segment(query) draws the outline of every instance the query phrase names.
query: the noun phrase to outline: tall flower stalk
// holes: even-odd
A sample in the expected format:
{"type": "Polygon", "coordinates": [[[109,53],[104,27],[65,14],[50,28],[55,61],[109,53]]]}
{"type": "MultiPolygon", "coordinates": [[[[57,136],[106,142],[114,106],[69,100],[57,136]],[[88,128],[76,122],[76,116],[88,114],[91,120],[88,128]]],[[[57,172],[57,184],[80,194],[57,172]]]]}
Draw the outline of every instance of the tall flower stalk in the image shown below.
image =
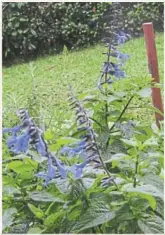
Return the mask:
{"type": "Polygon", "coordinates": [[[88,162],[93,161],[99,163],[103,168],[107,174],[109,178],[113,183],[116,187],[118,187],[117,186],[114,180],[111,175],[102,159],[100,151],[97,143],[96,134],[93,129],[92,126],[91,120],[89,118],[87,112],[83,106],[80,102],[75,96],[70,87],[70,95],[68,100],[69,100],[71,108],[75,110],[76,119],[79,132],[80,131],[85,131],[85,134],[81,142],[81,149],[84,153],[85,158],[85,162],[88,162]]]}

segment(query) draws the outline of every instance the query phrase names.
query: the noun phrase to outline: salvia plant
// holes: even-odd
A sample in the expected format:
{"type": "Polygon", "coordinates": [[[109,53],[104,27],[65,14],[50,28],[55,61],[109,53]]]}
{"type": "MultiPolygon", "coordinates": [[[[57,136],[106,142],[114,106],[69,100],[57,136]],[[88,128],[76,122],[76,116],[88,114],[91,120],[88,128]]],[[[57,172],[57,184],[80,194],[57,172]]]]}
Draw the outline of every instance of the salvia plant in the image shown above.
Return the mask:
{"type": "Polygon", "coordinates": [[[3,162],[4,166],[3,179],[3,199],[4,203],[3,210],[3,231],[12,233],[36,233],[40,234],[49,233],[142,233],[163,234],[163,122],[160,129],[154,124],[146,124],[132,117],[130,105],[135,99],[150,96],[150,88],[141,84],[134,85],[135,80],[128,79],[124,70],[124,63],[129,59],[129,55],[121,52],[121,46],[130,39],[130,35],[120,30],[114,32],[111,38],[105,40],[107,52],[103,52],[106,57],[96,88],[91,89],[91,93],[86,92],[76,95],[70,85],[68,93],[68,104],[75,121],[67,137],[52,139],[51,130],[42,131],[30,115],[27,109],[21,108],[17,112],[20,124],[15,126],[3,129],[5,141],[3,152],[4,157],[3,162]],[[120,87],[121,83],[126,85],[120,87]]]}

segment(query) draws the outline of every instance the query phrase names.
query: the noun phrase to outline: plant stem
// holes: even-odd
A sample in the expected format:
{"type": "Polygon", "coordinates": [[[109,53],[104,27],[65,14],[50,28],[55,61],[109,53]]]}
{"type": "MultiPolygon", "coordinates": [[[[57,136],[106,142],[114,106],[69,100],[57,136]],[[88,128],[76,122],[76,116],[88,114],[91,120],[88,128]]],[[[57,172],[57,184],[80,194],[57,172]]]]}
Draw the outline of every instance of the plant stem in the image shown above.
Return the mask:
{"type": "MultiPolygon", "coordinates": [[[[111,42],[110,40],[109,47],[107,57],[107,67],[105,73],[105,83],[109,82],[107,81],[108,71],[108,64],[110,63],[110,59],[111,47],[111,42]]],[[[106,98],[105,109],[105,125],[107,129],[108,127],[108,114],[107,116],[108,112],[108,105],[107,100],[106,98]]],[[[105,95],[107,99],[108,95],[107,86],[105,89],[105,95]]]]}
{"type": "Polygon", "coordinates": [[[133,185],[134,189],[136,186],[136,176],[138,172],[139,156],[138,153],[136,157],[135,169],[135,173],[133,185]]]}
{"type": "Polygon", "coordinates": [[[96,124],[102,128],[104,127],[98,122],[98,121],[93,118],[89,117],[89,119],[90,119],[96,123],[96,124]]]}
{"type": "MultiPolygon", "coordinates": [[[[119,116],[118,119],[117,119],[109,130],[109,132],[111,132],[113,128],[114,128],[116,123],[120,120],[123,115],[128,107],[128,106],[132,100],[134,96],[131,96],[126,105],[119,116]]],[[[109,137],[106,144],[106,148],[107,148],[109,144],[110,136],[109,137]]]]}
{"type": "MultiPolygon", "coordinates": [[[[112,177],[105,164],[102,159],[100,151],[96,141],[96,139],[94,135],[94,140],[96,144],[97,151],[99,155],[99,159],[101,163],[103,168],[109,177],[109,178],[113,178],[112,177]]],[[[117,189],[118,187],[115,181],[112,179],[113,184],[116,186],[117,189]]]]}

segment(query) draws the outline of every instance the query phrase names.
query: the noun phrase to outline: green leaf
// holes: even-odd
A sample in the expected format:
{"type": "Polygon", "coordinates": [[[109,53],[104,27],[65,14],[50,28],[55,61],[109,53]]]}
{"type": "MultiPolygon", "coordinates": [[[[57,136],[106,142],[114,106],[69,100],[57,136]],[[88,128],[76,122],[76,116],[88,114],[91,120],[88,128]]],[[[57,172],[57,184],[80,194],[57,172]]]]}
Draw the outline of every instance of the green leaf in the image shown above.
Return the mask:
{"type": "Polygon", "coordinates": [[[31,193],[30,192],[29,196],[32,200],[36,201],[45,202],[53,202],[64,203],[64,201],[62,199],[58,198],[51,194],[45,191],[35,191],[31,193]]]}
{"type": "Polygon", "coordinates": [[[136,141],[135,140],[121,139],[124,143],[130,146],[135,147],[138,145],[136,141]]]}
{"type": "Polygon", "coordinates": [[[38,163],[33,160],[29,158],[25,158],[27,159],[24,159],[24,161],[12,161],[8,164],[8,168],[11,169],[17,173],[21,173],[30,172],[37,168],[38,163]]]}
{"type": "Polygon", "coordinates": [[[42,230],[40,228],[36,227],[32,228],[30,228],[27,233],[28,234],[41,234],[42,230]]]}
{"type": "Polygon", "coordinates": [[[66,145],[77,142],[80,140],[75,138],[69,137],[63,137],[58,139],[57,140],[55,145],[54,146],[54,150],[56,148],[57,151],[61,146],[66,145]]]}
{"type": "Polygon", "coordinates": [[[151,88],[144,88],[138,92],[139,95],[144,98],[149,97],[151,97],[152,92],[151,88]]]}
{"type": "Polygon", "coordinates": [[[154,137],[149,138],[151,139],[146,140],[143,144],[143,146],[158,146],[158,143],[156,138],[154,137]]]}
{"type": "Polygon", "coordinates": [[[142,182],[144,182],[144,184],[147,184],[152,185],[157,188],[163,192],[164,188],[164,183],[162,179],[157,175],[155,175],[151,173],[149,174],[148,174],[141,178],[142,182]]]}
{"type": "Polygon", "coordinates": [[[7,185],[8,186],[4,186],[3,189],[3,195],[12,196],[15,194],[21,194],[21,191],[15,187],[7,185]]]}
{"type": "Polygon", "coordinates": [[[37,36],[37,34],[35,30],[31,29],[31,32],[33,36],[37,36]]]}
{"type": "Polygon", "coordinates": [[[53,140],[54,136],[54,134],[50,129],[48,130],[44,133],[44,138],[47,140],[53,140]]]}
{"type": "Polygon", "coordinates": [[[37,218],[42,219],[44,216],[44,212],[40,209],[29,203],[28,202],[28,206],[31,211],[37,218]]]}
{"type": "Polygon", "coordinates": [[[10,34],[13,36],[17,36],[17,32],[15,31],[10,34]]]}
{"type": "Polygon", "coordinates": [[[164,234],[164,224],[163,220],[159,217],[155,215],[156,216],[151,216],[153,217],[138,220],[138,225],[143,233],[146,234],[164,234]]]}
{"type": "Polygon", "coordinates": [[[104,162],[107,163],[112,162],[114,160],[118,160],[123,159],[128,156],[129,155],[127,155],[123,153],[119,153],[111,155],[110,159],[104,162]]]}
{"type": "Polygon", "coordinates": [[[22,18],[18,19],[22,22],[28,21],[26,19],[22,18]]]}
{"type": "Polygon", "coordinates": [[[162,199],[164,198],[163,191],[162,192],[159,188],[152,185],[146,184],[148,185],[136,186],[136,188],[135,188],[131,185],[127,185],[129,184],[123,186],[123,191],[134,193],[145,194],[150,195],[156,197],[158,197],[162,199]]]}
{"type": "Polygon", "coordinates": [[[81,219],[77,221],[76,225],[72,228],[72,232],[79,232],[84,230],[87,229],[94,227],[98,225],[103,224],[111,220],[115,217],[115,213],[111,211],[110,210],[105,204],[105,202],[99,201],[94,201],[89,207],[83,214],[80,218],[81,219]]]}
{"type": "Polygon", "coordinates": [[[53,226],[56,227],[55,224],[58,225],[59,228],[61,221],[64,216],[66,212],[63,210],[64,211],[59,211],[56,213],[54,213],[48,216],[44,221],[44,226],[49,227],[53,226]]]}
{"type": "Polygon", "coordinates": [[[114,101],[119,99],[119,98],[114,96],[110,96],[107,100],[109,104],[110,103],[114,101]]]}
{"type": "Polygon", "coordinates": [[[119,222],[123,222],[127,220],[127,221],[129,220],[133,220],[134,218],[134,216],[128,204],[126,202],[125,204],[121,206],[121,208],[116,211],[116,215],[114,219],[118,220],[116,221],[119,222]]]}
{"type": "Polygon", "coordinates": [[[3,230],[8,227],[12,225],[14,222],[13,223],[14,217],[14,213],[15,215],[17,213],[17,209],[15,208],[9,208],[5,210],[3,214],[2,225],[3,223],[3,229],[2,227],[3,230]]]}

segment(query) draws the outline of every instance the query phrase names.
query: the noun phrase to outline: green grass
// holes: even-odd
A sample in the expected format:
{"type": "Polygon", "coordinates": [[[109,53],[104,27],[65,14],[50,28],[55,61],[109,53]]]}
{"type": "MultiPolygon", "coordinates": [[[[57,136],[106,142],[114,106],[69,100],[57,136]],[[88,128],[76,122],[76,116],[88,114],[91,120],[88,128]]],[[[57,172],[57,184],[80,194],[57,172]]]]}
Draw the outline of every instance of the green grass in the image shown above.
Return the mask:
{"type": "MultiPolygon", "coordinates": [[[[45,103],[44,110],[48,110],[44,114],[45,119],[50,111],[55,117],[54,122],[58,123],[58,122],[62,123],[68,109],[67,100],[66,102],[67,96],[68,85],[71,84],[76,92],[80,92],[96,86],[105,57],[102,53],[106,51],[106,48],[102,45],[98,45],[76,52],[66,53],[59,55],[40,58],[32,63],[36,67],[34,71],[34,82],[37,87],[38,96],[42,96],[43,103],[45,103]]],[[[29,64],[17,64],[19,65],[14,65],[8,68],[3,67],[3,105],[4,121],[18,108],[23,107],[27,107],[28,102],[28,97],[30,97],[32,93],[32,75],[29,68],[29,64]]],[[[128,78],[133,78],[137,77],[141,80],[145,79],[149,74],[148,70],[146,52],[144,40],[143,38],[139,38],[126,43],[121,50],[130,55],[130,57],[125,66],[125,70],[128,78]]],[[[163,71],[164,66],[163,55],[163,34],[156,34],[156,42],[158,57],[160,78],[163,83],[163,71]]]]}

